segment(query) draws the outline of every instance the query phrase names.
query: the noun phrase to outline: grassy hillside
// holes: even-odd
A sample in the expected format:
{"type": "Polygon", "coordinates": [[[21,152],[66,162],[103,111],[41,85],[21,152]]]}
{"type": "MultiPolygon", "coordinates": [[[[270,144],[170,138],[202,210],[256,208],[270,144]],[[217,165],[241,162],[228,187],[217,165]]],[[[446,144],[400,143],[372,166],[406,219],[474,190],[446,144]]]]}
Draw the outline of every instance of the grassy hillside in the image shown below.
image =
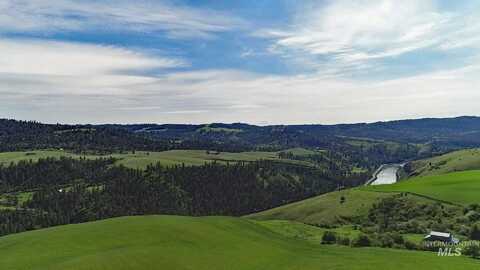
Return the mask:
{"type": "Polygon", "coordinates": [[[215,269],[244,270],[259,269],[271,270],[292,269],[392,269],[478,269],[480,262],[462,257],[439,258],[434,253],[372,248],[353,248],[334,246],[323,246],[292,238],[276,233],[263,226],[244,219],[219,217],[199,218],[168,216],[144,216],[112,219],[98,222],[64,226],[14,235],[0,238],[0,269],[19,270],[41,269],[54,270],[62,269],[79,270],[113,269],[117,270],[182,269],[210,270],[215,269]]]}
{"type": "Polygon", "coordinates": [[[247,216],[250,218],[261,220],[290,220],[309,224],[320,225],[328,225],[347,224],[351,221],[357,218],[366,216],[368,211],[375,202],[381,198],[390,196],[392,194],[357,190],[359,189],[351,189],[347,190],[339,191],[329,193],[305,200],[247,216]],[[343,196],[344,202],[340,203],[343,196]]]}
{"type": "Polygon", "coordinates": [[[386,192],[409,192],[443,201],[460,204],[467,204],[480,203],[480,171],[476,170],[477,171],[468,171],[452,173],[441,175],[417,177],[412,178],[390,185],[369,186],[362,188],[364,190],[386,192]]]}
{"type": "Polygon", "coordinates": [[[335,228],[324,228],[316,226],[310,225],[305,224],[300,222],[283,220],[264,220],[258,221],[258,219],[255,223],[267,228],[272,231],[290,238],[300,239],[315,244],[321,243],[323,235],[326,231],[335,232],[337,236],[340,236],[345,238],[354,239],[360,235],[361,231],[353,227],[355,226],[348,225],[335,228]]]}
{"type": "Polygon", "coordinates": [[[412,162],[410,165],[414,175],[418,176],[439,175],[457,171],[473,170],[480,169],[480,149],[469,149],[452,152],[444,155],[412,162]]]}
{"type": "MultiPolygon", "coordinates": [[[[184,164],[187,165],[202,165],[207,162],[218,161],[218,162],[253,161],[261,159],[280,160],[276,152],[248,152],[234,153],[222,152],[218,153],[213,151],[209,152],[202,150],[174,150],[159,152],[150,152],[138,151],[134,153],[114,154],[106,156],[92,155],[79,155],[60,150],[37,150],[39,151],[19,152],[8,152],[0,153],[0,164],[4,164],[15,163],[22,160],[31,160],[36,161],[41,158],[52,157],[58,158],[61,157],[70,157],[77,158],[81,157],[92,158],[106,157],[111,156],[120,159],[117,163],[133,168],[144,168],[149,164],[159,162],[167,166],[184,164]]],[[[289,162],[310,165],[306,162],[283,159],[282,162],[289,162]]]]}

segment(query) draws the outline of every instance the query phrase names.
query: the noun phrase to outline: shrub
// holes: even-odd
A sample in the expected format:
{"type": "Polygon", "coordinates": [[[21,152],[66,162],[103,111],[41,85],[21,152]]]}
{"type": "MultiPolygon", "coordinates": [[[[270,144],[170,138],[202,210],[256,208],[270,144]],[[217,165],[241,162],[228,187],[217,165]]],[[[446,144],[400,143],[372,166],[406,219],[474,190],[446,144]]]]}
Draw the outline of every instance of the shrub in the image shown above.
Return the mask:
{"type": "Polygon", "coordinates": [[[476,244],[472,244],[474,245],[469,245],[463,248],[462,250],[462,254],[469,256],[473,258],[480,258],[480,246],[476,244]]]}
{"type": "Polygon", "coordinates": [[[402,235],[398,233],[391,233],[391,236],[395,244],[399,244],[400,245],[404,244],[404,239],[402,235]]]}
{"type": "Polygon", "coordinates": [[[468,212],[466,216],[470,221],[475,222],[480,220],[480,213],[475,211],[472,211],[468,212]]]}
{"type": "Polygon", "coordinates": [[[473,225],[470,231],[470,239],[473,240],[480,240],[480,229],[478,225],[476,224],[474,225],[473,225]]]}
{"type": "Polygon", "coordinates": [[[459,234],[467,236],[470,235],[471,229],[472,228],[468,228],[470,227],[464,225],[460,225],[456,230],[459,234]]]}
{"type": "Polygon", "coordinates": [[[411,250],[416,250],[418,248],[416,244],[413,242],[406,240],[408,241],[405,241],[404,245],[406,249],[411,250]]]}
{"type": "Polygon", "coordinates": [[[394,243],[393,239],[392,238],[389,234],[380,234],[378,237],[378,244],[382,247],[386,248],[390,248],[393,247],[394,243]]]}
{"type": "Polygon", "coordinates": [[[353,246],[358,247],[364,247],[371,246],[371,242],[370,238],[366,235],[364,234],[360,234],[353,242],[353,246]]]}
{"type": "Polygon", "coordinates": [[[347,237],[337,237],[337,244],[347,246],[351,245],[350,244],[350,239],[347,237]]]}
{"type": "Polygon", "coordinates": [[[325,231],[322,237],[322,244],[332,244],[336,243],[336,240],[337,238],[335,233],[330,231],[325,231]]]}

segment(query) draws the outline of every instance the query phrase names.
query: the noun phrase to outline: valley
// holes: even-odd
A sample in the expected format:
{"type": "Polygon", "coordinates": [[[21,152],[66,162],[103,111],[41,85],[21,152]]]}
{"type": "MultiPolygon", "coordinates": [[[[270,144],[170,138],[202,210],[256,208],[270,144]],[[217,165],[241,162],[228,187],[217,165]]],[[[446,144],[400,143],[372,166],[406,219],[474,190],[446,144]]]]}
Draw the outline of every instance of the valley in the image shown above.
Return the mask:
{"type": "MultiPolygon", "coordinates": [[[[312,126],[259,127],[236,124],[213,124],[202,126],[91,126],[87,127],[57,126],[8,121],[9,132],[0,133],[3,150],[0,158],[0,267],[8,269],[141,269],[226,269],[370,269],[371,265],[384,269],[404,269],[434,267],[438,269],[473,269],[480,265],[475,252],[462,248],[462,256],[442,258],[433,250],[426,247],[422,238],[431,231],[449,232],[464,242],[480,240],[480,150],[475,142],[468,148],[457,145],[459,137],[432,141],[423,129],[402,129],[402,124],[396,123],[326,127],[312,126]],[[412,132],[425,140],[411,140],[412,132]],[[38,256],[23,258],[35,251],[38,256]],[[11,132],[13,125],[22,132],[11,132]],[[398,128],[395,136],[389,130],[398,128]],[[383,130],[382,137],[373,134],[383,130]],[[237,263],[249,259],[248,263],[237,263]]],[[[443,132],[448,129],[441,125],[433,129],[443,132]]],[[[455,134],[454,129],[444,134],[455,134]]]]}

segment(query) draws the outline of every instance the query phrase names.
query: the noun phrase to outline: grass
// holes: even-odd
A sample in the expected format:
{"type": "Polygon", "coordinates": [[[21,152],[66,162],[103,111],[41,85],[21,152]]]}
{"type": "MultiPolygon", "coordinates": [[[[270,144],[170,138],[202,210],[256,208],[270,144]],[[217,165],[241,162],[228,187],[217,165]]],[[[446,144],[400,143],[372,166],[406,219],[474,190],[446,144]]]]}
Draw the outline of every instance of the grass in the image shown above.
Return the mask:
{"type": "Polygon", "coordinates": [[[376,201],[380,199],[391,195],[392,194],[364,191],[353,188],[348,190],[339,191],[329,193],[305,200],[254,214],[247,217],[259,220],[288,220],[321,226],[328,225],[349,224],[356,219],[367,216],[369,210],[376,201]],[[342,197],[346,200],[340,203],[342,197]]]}
{"type": "MultiPolygon", "coordinates": [[[[17,152],[4,152],[0,153],[0,164],[6,165],[12,163],[17,163],[23,160],[32,160],[34,163],[40,159],[50,157],[56,158],[65,157],[71,157],[76,158],[81,156],[61,150],[35,150],[37,151],[17,152]]],[[[95,158],[96,156],[87,155],[86,158],[95,158]]]]}
{"type": "Polygon", "coordinates": [[[480,170],[475,170],[473,171],[468,171],[452,173],[441,175],[417,177],[412,178],[390,185],[369,186],[362,188],[364,190],[386,192],[408,192],[442,201],[458,204],[467,205],[467,204],[480,203],[480,170]]]}
{"type": "Polygon", "coordinates": [[[0,209],[8,209],[12,210],[18,208],[19,208],[26,202],[31,199],[34,193],[32,192],[17,192],[13,193],[8,193],[0,194],[0,209]],[[13,198],[17,199],[16,200],[16,205],[14,204],[15,202],[11,200],[13,198]]]}
{"type": "Polygon", "coordinates": [[[355,230],[353,226],[349,225],[336,228],[330,228],[328,229],[310,225],[305,224],[300,222],[281,220],[266,220],[264,221],[255,221],[256,223],[269,229],[270,230],[282,235],[292,238],[304,240],[316,244],[321,243],[323,235],[326,231],[331,231],[344,238],[354,239],[360,234],[360,230],[355,230]]]}
{"type": "Polygon", "coordinates": [[[308,149],[298,147],[296,148],[292,148],[285,150],[284,150],[280,152],[291,153],[296,156],[307,156],[316,154],[326,152],[321,150],[316,150],[316,151],[308,149]]]}
{"type": "Polygon", "coordinates": [[[435,157],[412,162],[411,165],[414,170],[414,174],[418,176],[439,175],[458,171],[475,170],[480,169],[480,149],[468,149],[453,152],[443,155],[435,157]]]}
{"type": "Polygon", "coordinates": [[[435,253],[373,248],[355,248],[320,245],[282,235],[254,222],[239,218],[215,217],[200,218],[169,216],[142,216],[111,219],[97,222],[63,226],[13,235],[0,238],[0,269],[17,270],[37,269],[52,270],[101,270],[117,270],[182,269],[211,270],[219,269],[240,270],[262,269],[267,270],[296,269],[300,270],[334,269],[341,270],[386,269],[478,269],[480,262],[463,257],[437,257],[435,253]]]}
{"type": "Polygon", "coordinates": [[[230,162],[247,161],[247,162],[261,159],[276,160],[293,163],[307,165],[312,165],[306,162],[291,160],[280,160],[276,152],[248,152],[232,153],[224,152],[216,153],[212,152],[209,154],[203,150],[175,150],[159,152],[149,152],[137,151],[134,153],[114,154],[105,156],[95,155],[79,155],[60,150],[37,150],[26,152],[8,152],[0,153],[0,164],[5,164],[16,163],[22,160],[31,160],[35,163],[39,158],[55,157],[53,158],[66,157],[78,158],[82,157],[91,158],[107,157],[111,156],[119,159],[118,164],[133,168],[145,168],[147,165],[159,162],[166,166],[181,165],[181,164],[190,165],[202,165],[206,163],[215,161],[223,163],[230,162]]]}

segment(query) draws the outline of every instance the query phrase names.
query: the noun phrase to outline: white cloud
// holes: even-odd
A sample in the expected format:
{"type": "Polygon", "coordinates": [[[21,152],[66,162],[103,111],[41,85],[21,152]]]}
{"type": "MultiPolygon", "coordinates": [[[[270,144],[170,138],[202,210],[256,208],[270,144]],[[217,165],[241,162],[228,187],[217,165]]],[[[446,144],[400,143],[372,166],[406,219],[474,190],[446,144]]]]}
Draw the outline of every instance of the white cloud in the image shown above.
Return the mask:
{"type": "Polygon", "coordinates": [[[165,31],[171,38],[189,38],[193,37],[208,38],[213,37],[215,33],[227,31],[246,25],[244,21],[229,14],[206,9],[200,9],[182,6],[175,6],[164,1],[111,1],[107,0],[101,1],[86,1],[64,0],[49,1],[45,0],[1,0],[0,5],[0,32],[47,32],[81,30],[126,31],[135,31],[146,32],[165,31]]]}
{"type": "Polygon", "coordinates": [[[33,119],[51,122],[131,122],[184,123],[231,122],[270,123],[274,124],[355,122],[438,116],[472,115],[480,113],[477,102],[480,98],[480,93],[475,89],[480,82],[477,75],[480,70],[480,66],[474,65],[460,69],[380,82],[363,82],[346,80],[333,77],[329,78],[313,75],[291,76],[269,76],[233,70],[217,70],[178,72],[171,72],[161,76],[136,76],[120,73],[111,73],[107,70],[98,75],[86,74],[82,71],[57,75],[53,72],[45,74],[32,74],[30,68],[24,70],[28,73],[0,73],[0,116],[26,119],[33,119]]]}
{"type": "Polygon", "coordinates": [[[157,57],[117,47],[77,43],[58,42],[26,39],[0,39],[0,77],[2,81],[0,92],[20,89],[19,93],[51,94],[49,95],[80,93],[100,93],[104,91],[112,93],[127,90],[115,87],[120,85],[124,87],[131,85],[150,83],[155,78],[139,75],[135,75],[150,70],[165,69],[181,67],[188,65],[183,60],[165,57],[157,57]]]}
{"type": "Polygon", "coordinates": [[[110,74],[124,70],[136,70],[156,68],[169,68],[187,65],[181,60],[166,58],[152,57],[125,49],[108,46],[74,43],[59,42],[39,40],[13,39],[0,39],[0,72],[4,73],[21,74],[54,75],[64,75],[66,76],[110,74]]]}
{"type": "Polygon", "coordinates": [[[322,65],[329,62],[336,67],[342,69],[388,58],[398,57],[404,54],[421,49],[442,50],[475,46],[480,45],[479,35],[480,31],[478,16],[475,12],[461,11],[450,12],[440,9],[434,0],[419,1],[415,0],[408,0],[400,2],[393,0],[382,0],[378,1],[366,0],[353,1],[345,0],[334,0],[307,10],[301,10],[294,19],[289,29],[275,30],[260,30],[257,35],[263,37],[270,37],[273,41],[271,51],[278,53],[297,57],[303,53],[316,58],[313,64],[322,65]]]}

